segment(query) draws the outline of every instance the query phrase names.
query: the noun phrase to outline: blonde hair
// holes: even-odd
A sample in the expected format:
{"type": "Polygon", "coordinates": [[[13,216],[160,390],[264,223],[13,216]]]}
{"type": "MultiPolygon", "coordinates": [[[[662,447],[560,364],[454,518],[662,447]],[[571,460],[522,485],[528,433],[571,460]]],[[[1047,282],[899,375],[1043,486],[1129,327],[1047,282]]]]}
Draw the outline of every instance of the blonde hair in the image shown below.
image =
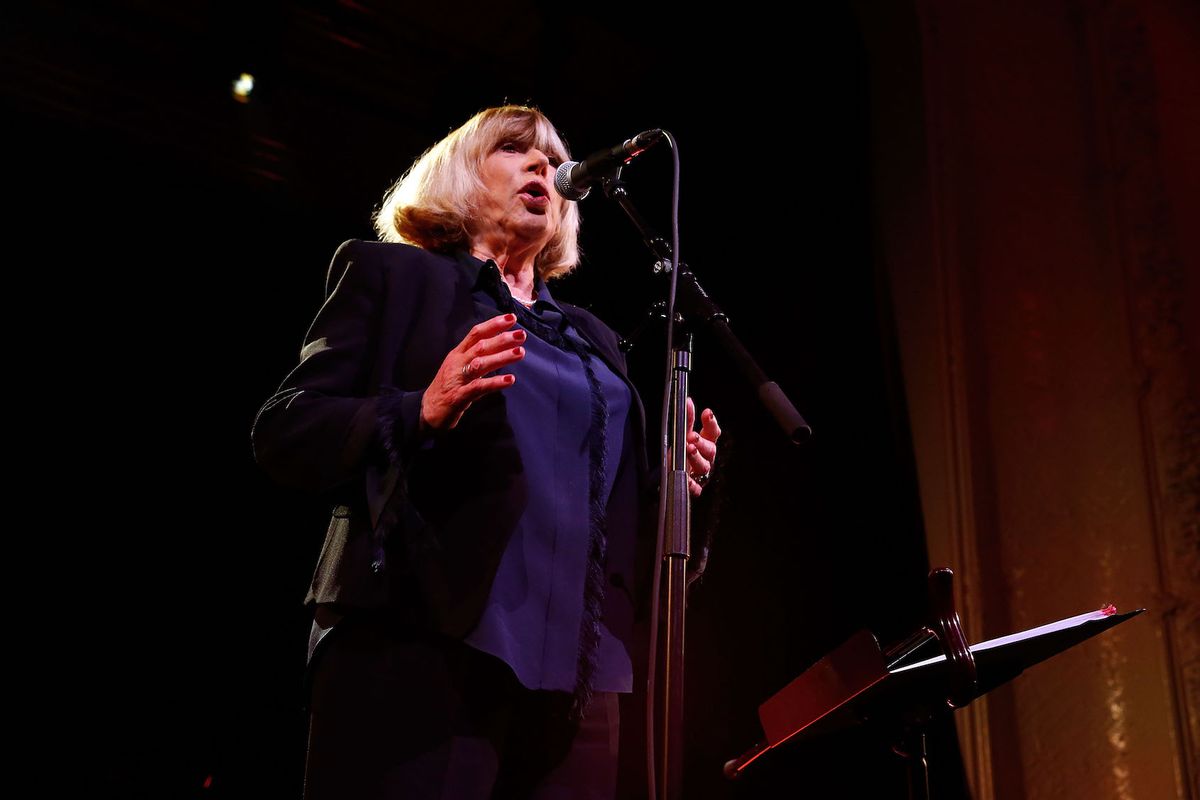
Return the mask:
{"type": "MultiPolygon", "coordinates": [[[[441,253],[469,247],[468,221],[476,215],[478,201],[485,190],[479,170],[484,160],[500,143],[509,142],[539,149],[550,157],[565,161],[570,158],[566,145],[547,117],[535,108],[512,105],[484,109],[426,151],[385,194],[381,206],[372,219],[381,241],[403,242],[441,253]]],[[[577,204],[554,195],[550,201],[563,204],[562,219],[557,231],[535,259],[535,268],[539,277],[545,280],[568,274],[579,260],[578,239],[580,216],[577,204]]]]}

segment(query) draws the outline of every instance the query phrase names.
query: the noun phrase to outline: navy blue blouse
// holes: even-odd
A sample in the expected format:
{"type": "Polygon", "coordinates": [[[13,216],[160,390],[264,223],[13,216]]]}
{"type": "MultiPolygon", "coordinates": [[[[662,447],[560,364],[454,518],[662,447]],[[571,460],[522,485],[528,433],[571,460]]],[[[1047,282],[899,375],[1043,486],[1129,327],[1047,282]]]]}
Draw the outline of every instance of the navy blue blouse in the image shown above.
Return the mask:
{"type": "Polygon", "coordinates": [[[505,370],[518,378],[504,393],[508,416],[533,495],[505,550],[480,622],[464,641],[507,662],[521,683],[531,689],[577,691],[581,668],[591,671],[587,681],[592,691],[631,692],[633,666],[624,645],[599,623],[598,637],[586,634],[585,592],[597,523],[606,537],[634,537],[635,531],[604,530],[604,520],[594,518],[595,501],[605,508],[624,449],[632,446],[630,391],[625,382],[608,368],[567,319],[541,280],[537,284],[537,300],[531,309],[516,306],[494,262],[483,263],[473,297],[483,317],[516,308],[519,326],[527,331],[525,358],[505,370]]]}

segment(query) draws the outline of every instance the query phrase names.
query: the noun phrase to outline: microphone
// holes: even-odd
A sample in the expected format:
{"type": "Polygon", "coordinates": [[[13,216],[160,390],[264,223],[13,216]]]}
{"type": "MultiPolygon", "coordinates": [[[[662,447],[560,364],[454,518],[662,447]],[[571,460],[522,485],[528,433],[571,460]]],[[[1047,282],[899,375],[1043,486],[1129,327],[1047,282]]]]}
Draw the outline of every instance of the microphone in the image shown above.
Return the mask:
{"type": "Polygon", "coordinates": [[[576,201],[584,199],[588,194],[592,185],[602,178],[608,175],[663,138],[661,128],[643,132],[615,147],[597,152],[589,156],[581,162],[569,161],[563,163],[557,168],[554,181],[555,188],[560,195],[569,200],[576,201]]]}

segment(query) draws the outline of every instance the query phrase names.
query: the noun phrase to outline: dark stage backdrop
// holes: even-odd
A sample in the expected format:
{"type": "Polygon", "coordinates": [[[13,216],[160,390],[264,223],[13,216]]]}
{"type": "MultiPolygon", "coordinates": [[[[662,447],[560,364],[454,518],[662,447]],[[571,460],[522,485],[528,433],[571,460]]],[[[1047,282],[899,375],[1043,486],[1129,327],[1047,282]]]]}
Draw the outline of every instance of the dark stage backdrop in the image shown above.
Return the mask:
{"type": "MultiPolygon", "coordinates": [[[[50,636],[78,672],[49,734],[65,764],[48,782],[83,780],[91,797],[296,797],[303,759],[302,671],[309,618],[301,603],[324,532],[328,508],[271,486],[253,463],[248,436],[254,413],[295,361],[305,328],[320,305],[328,260],[341,240],[372,237],[368,216],[387,186],[421,150],[480,108],[508,100],[540,105],[581,155],[655,126],[674,131],[682,152],[682,253],[729,314],[735,330],[805,414],[817,433],[805,447],[786,445],[707,340],[697,341],[695,393],[724,423],[720,516],[707,577],[693,590],[688,643],[688,797],[904,796],[902,770],[885,744],[860,734],[777,752],[741,784],[724,783],[720,766],[757,739],[756,705],[855,630],[867,626],[891,643],[915,628],[922,616],[926,557],[886,286],[872,255],[867,60],[854,14],[843,3],[805,5],[800,25],[786,25],[764,5],[740,4],[716,15],[646,12],[631,18],[539,2],[416,8],[372,2],[118,4],[83,8],[50,2],[4,14],[5,103],[15,111],[16,139],[8,158],[23,202],[10,238],[14,284],[49,299],[25,370],[62,438],[35,463],[58,474],[70,464],[69,491],[53,499],[65,583],[78,619],[50,636]],[[233,102],[229,84],[245,70],[259,81],[249,104],[233,102]]],[[[624,218],[597,196],[583,204],[585,262],[555,291],[629,332],[652,297],[647,257],[624,218]]],[[[665,150],[648,153],[625,172],[631,191],[650,220],[667,231],[670,163],[665,150]]],[[[651,417],[657,419],[661,337],[647,334],[631,355],[651,417]]],[[[959,772],[955,746],[944,738],[934,777],[950,790],[959,772]]]]}

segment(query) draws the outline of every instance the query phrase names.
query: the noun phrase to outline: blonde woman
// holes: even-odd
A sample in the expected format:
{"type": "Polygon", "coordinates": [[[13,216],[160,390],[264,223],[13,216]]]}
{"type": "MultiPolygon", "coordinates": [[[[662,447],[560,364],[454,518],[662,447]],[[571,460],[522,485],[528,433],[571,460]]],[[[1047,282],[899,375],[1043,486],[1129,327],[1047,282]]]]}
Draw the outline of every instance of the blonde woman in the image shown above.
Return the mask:
{"type": "MultiPolygon", "coordinates": [[[[252,435],[257,460],[281,484],[327,493],[336,505],[307,602],[314,608],[309,741],[305,791],[308,798],[614,797],[619,694],[632,690],[631,636],[639,520],[654,501],[642,409],[613,332],[590,313],[552,297],[548,281],[571,270],[578,258],[579,210],[552,190],[553,171],[569,154],[553,125],[536,109],[507,105],[482,111],[426,152],[387,194],[375,222],[382,242],[348,241],[335,253],[327,281],[327,300],[312,323],[298,365],[259,412],[252,435]]],[[[712,411],[704,410],[700,431],[691,431],[689,469],[696,495],[711,468],[720,431],[712,411]]]]}

